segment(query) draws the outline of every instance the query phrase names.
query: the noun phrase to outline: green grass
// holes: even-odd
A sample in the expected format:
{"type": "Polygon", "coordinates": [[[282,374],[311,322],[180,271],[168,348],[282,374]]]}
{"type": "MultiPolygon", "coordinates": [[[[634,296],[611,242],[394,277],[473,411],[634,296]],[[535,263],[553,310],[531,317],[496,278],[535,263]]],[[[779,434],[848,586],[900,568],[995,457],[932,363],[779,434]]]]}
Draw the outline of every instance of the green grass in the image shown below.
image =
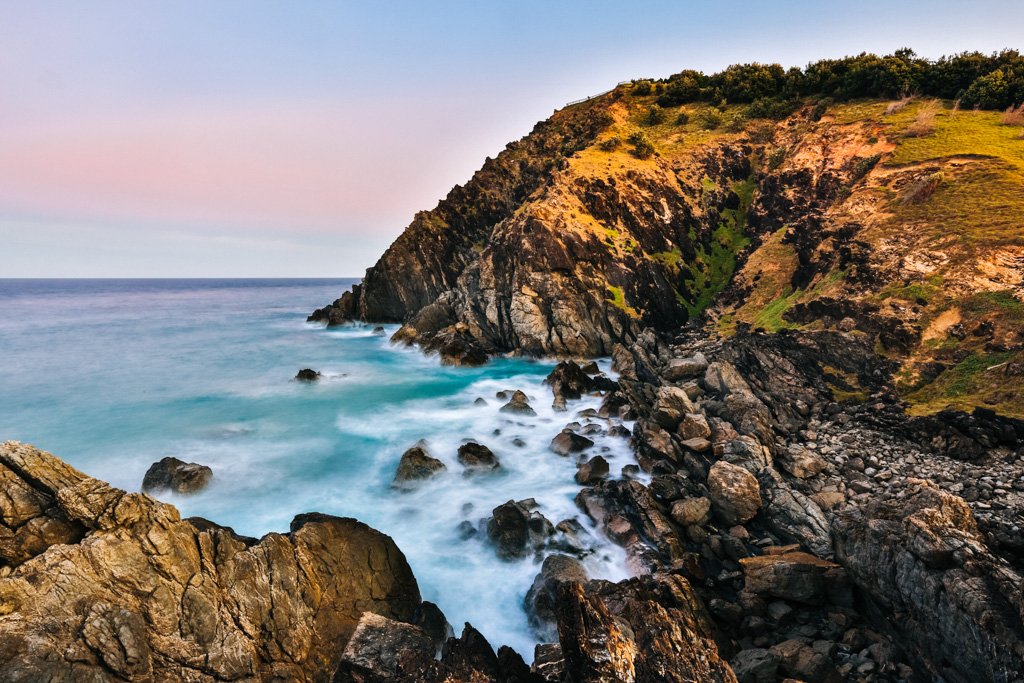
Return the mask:
{"type": "Polygon", "coordinates": [[[969,410],[978,405],[985,405],[1003,414],[1018,417],[1024,416],[1024,404],[1019,399],[1019,381],[1004,374],[1002,364],[1021,360],[1022,352],[1008,352],[994,353],[974,352],[921,388],[906,394],[906,399],[912,403],[912,414],[928,414],[947,408],[969,410]]]}
{"type": "Polygon", "coordinates": [[[952,112],[949,108],[938,112],[935,121],[935,132],[926,136],[902,139],[894,152],[884,163],[890,166],[918,163],[955,156],[967,156],[972,157],[985,156],[1000,159],[1019,171],[1024,172],[1024,140],[1020,139],[1021,129],[1017,127],[1002,125],[1000,113],[987,111],[968,111],[952,112]]]}
{"type": "Polygon", "coordinates": [[[754,328],[762,328],[771,332],[776,332],[782,329],[796,327],[793,323],[784,320],[782,316],[799,298],[800,292],[794,292],[791,287],[787,286],[781,295],[764,306],[756,315],[753,322],[754,328]]]}
{"type": "Polygon", "coordinates": [[[607,291],[611,296],[606,299],[609,302],[632,317],[639,317],[638,311],[626,303],[623,288],[610,285],[608,284],[607,291]]]}
{"type": "Polygon", "coordinates": [[[682,255],[678,245],[671,250],[667,251],[655,252],[650,254],[650,258],[659,263],[670,268],[678,269],[682,260],[682,255]]]}

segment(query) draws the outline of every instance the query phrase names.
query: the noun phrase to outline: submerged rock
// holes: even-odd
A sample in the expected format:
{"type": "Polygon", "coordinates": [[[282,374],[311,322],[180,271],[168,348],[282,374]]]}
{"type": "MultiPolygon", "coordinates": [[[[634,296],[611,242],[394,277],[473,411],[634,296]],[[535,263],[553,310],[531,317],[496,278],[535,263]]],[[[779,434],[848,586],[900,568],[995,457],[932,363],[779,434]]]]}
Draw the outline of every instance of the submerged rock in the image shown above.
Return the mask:
{"type": "MultiPolygon", "coordinates": [[[[517,414],[529,416],[535,416],[537,412],[530,406],[527,395],[519,390],[515,390],[512,394],[508,402],[500,408],[500,412],[517,414]]],[[[508,392],[499,392],[498,398],[506,398],[499,394],[508,392]]]]}
{"type": "Polygon", "coordinates": [[[539,512],[533,509],[532,499],[524,501],[509,501],[495,508],[487,522],[487,533],[499,556],[504,559],[517,559],[525,557],[544,546],[554,534],[554,528],[550,521],[539,512]]]}
{"type": "Polygon", "coordinates": [[[379,336],[381,337],[386,336],[386,329],[382,326],[377,326],[373,328],[372,333],[375,336],[379,336]]]}
{"type": "Polygon", "coordinates": [[[212,478],[213,473],[210,467],[195,463],[188,463],[173,457],[166,457],[150,466],[145,475],[142,484],[142,491],[149,492],[168,490],[181,494],[195,493],[205,488],[212,478]]]}
{"type": "Polygon", "coordinates": [[[299,370],[295,377],[296,380],[306,382],[315,382],[322,378],[322,374],[320,372],[310,368],[306,368],[299,370]]]}
{"type": "Polygon", "coordinates": [[[487,447],[481,444],[473,442],[469,442],[461,445],[458,449],[458,461],[471,471],[492,471],[499,468],[500,464],[494,453],[487,447]]]}
{"type": "Polygon", "coordinates": [[[565,429],[554,437],[550,445],[550,449],[557,454],[565,456],[575,453],[581,452],[593,446],[594,442],[590,439],[580,435],[568,429],[565,429]]]}
{"type": "Polygon", "coordinates": [[[407,489],[415,487],[420,481],[425,480],[446,469],[444,463],[429,454],[424,443],[420,442],[403,453],[392,483],[392,488],[407,489]]]}

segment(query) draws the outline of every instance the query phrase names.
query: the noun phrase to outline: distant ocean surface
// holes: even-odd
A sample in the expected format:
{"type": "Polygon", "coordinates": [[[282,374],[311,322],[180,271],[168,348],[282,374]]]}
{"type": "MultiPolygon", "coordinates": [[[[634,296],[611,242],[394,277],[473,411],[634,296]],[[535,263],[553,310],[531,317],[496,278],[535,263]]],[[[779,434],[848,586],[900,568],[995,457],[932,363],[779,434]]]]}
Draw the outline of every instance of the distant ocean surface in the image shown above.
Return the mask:
{"type": "MultiPolygon", "coordinates": [[[[0,280],[0,440],[17,439],[50,451],[87,473],[128,490],[138,490],[148,465],[167,455],[212,466],[215,478],[208,489],[192,497],[161,495],[188,516],[202,516],[251,536],[286,530],[295,514],[312,511],[355,517],[393,536],[410,561],[425,599],[438,602],[458,632],[464,620],[472,622],[494,644],[512,644],[529,662],[535,641],[520,605],[540,565],[532,561],[502,562],[482,539],[462,540],[456,528],[465,519],[475,524],[506,500],[535,497],[552,523],[580,514],[575,505],[574,461],[549,452],[548,443],[573,413],[554,414],[544,378],[553,363],[500,358],[479,369],[449,368],[414,349],[394,347],[366,326],[329,329],[304,322],[308,312],[336,298],[357,280],[0,280]],[[402,452],[423,437],[434,455],[447,463],[448,471],[411,493],[392,492],[389,485],[402,452]],[[497,476],[464,477],[454,455],[464,438],[486,444],[499,456],[503,469],[497,476]],[[498,411],[497,390],[524,389],[539,417],[511,419],[498,411]],[[292,379],[305,366],[324,372],[325,379],[309,386],[292,379]],[[485,397],[488,406],[473,406],[476,397],[485,397]]],[[[584,562],[592,576],[616,580],[626,577],[623,551],[606,543],[584,562]]],[[[602,440],[614,473],[632,459],[624,438],[602,440]]],[[[599,400],[591,397],[572,407],[597,407],[599,400]]]]}

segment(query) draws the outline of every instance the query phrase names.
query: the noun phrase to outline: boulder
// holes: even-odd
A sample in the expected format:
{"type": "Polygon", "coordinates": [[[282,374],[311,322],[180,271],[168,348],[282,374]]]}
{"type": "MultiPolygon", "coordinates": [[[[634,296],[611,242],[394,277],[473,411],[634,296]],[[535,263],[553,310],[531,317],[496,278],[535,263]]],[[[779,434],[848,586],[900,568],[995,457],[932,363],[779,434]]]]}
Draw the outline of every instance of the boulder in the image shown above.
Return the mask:
{"type": "Polygon", "coordinates": [[[382,326],[375,326],[372,331],[372,335],[381,337],[386,336],[386,329],[382,326]]]}
{"type": "Polygon", "coordinates": [[[424,443],[420,442],[403,453],[392,483],[392,488],[403,489],[412,489],[420,482],[429,478],[446,469],[444,463],[429,454],[424,443]]]}
{"type": "Polygon", "coordinates": [[[598,455],[579,465],[575,478],[576,482],[583,486],[591,485],[605,479],[609,475],[610,469],[609,464],[603,456],[598,455]]]}
{"type": "Polygon", "coordinates": [[[469,442],[461,445],[458,449],[458,461],[470,471],[492,471],[500,468],[500,464],[494,453],[487,446],[473,442],[469,442]]]}
{"type": "Polygon", "coordinates": [[[676,358],[669,360],[668,364],[664,372],[664,377],[669,381],[678,381],[698,377],[704,374],[708,366],[708,360],[699,354],[697,356],[686,358],[676,358]]]}
{"type": "Polygon", "coordinates": [[[521,390],[516,390],[506,404],[500,408],[500,412],[531,416],[536,416],[535,410],[529,405],[527,396],[521,390]]]}
{"type": "Polygon", "coordinates": [[[955,682],[1007,680],[1006,673],[1024,671],[1024,578],[1017,569],[989,549],[967,502],[924,481],[911,479],[904,500],[875,500],[862,509],[851,508],[837,515],[832,524],[836,560],[845,567],[852,582],[875,601],[900,617],[887,620],[888,626],[900,635],[900,645],[921,662],[921,668],[931,678],[955,682]]]}
{"type": "Polygon", "coordinates": [[[321,379],[322,375],[320,372],[309,368],[299,370],[295,377],[296,380],[306,382],[314,382],[321,379]]]}
{"type": "Polygon", "coordinates": [[[684,440],[697,439],[695,438],[710,439],[712,432],[706,417],[701,413],[686,413],[679,425],[677,431],[678,435],[684,440]]]}
{"type": "Polygon", "coordinates": [[[487,536],[502,559],[511,560],[527,557],[544,546],[554,534],[554,528],[550,521],[539,512],[533,509],[535,503],[531,505],[531,501],[509,501],[493,509],[491,517],[486,521],[487,536]]]}
{"type": "Polygon", "coordinates": [[[670,513],[673,520],[682,526],[691,526],[695,525],[699,526],[707,523],[711,517],[711,501],[706,497],[699,497],[695,498],[688,498],[675,501],[672,505],[670,513]]]}
{"type": "Polygon", "coordinates": [[[593,446],[594,442],[590,439],[580,435],[568,429],[565,429],[553,438],[550,445],[550,449],[557,454],[565,456],[575,453],[581,452],[593,446]]]}
{"type": "Polygon", "coordinates": [[[835,644],[828,641],[816,641],[812,643],[799,639],[788,639],[771,647],[771,651],[778,659],[781,670],[788,676],[810,683],[823,683],[840,680],[838,674],[831,660],[831,655],[835,648],[835,644]]]}
{"type": "Polygon", "coordinates": [[[724,461],[718,461],[711,467],[708,477],[709,496],[716,512],[728,525],[742,524],[754,518],[761,506],[762,500],[757,479],[749,472],[743,468],[724,461]]]}
{"type": "Polygon", "coordinates": [[[820,455],[798,444],[791,444],[785,449],[781,449],[777,455],[776,460],[782,469],[796,478],[805,479],[815,476],[825,470],[827,463],[820,455]]]}
{"type": "Polygon", "coordinates": [[[213,473],[210,467],[195,463],[187,463],[173,457],[166,457],[150,466],[143,478],[142,489],[145,493],[168,490],[180,494],[188,494],[195,493],[205,488],[212,478],[213,473]]]}
{"type": "Polygon", "coordinates": [[[669,431],[675,431],[684,415],[697,412],[695,407],[686,392],[681,388],[670,386],[662,386],[657,389],[656,400],[651,413],[651,419],[663,428],[669,431]]]}
{"type": "Polygon", "coordinates": [[[421,603],[417,584],[403,555],[390,538],[354,520],[309,513],[295,518],[288,534],[270,533],[258,541],[242,538],[223,526],[182,520],[176,508],[139,493],[128,493],[80,473],[52,455],[12,441],[0,446],[0,484],[7,500],[18,500],[18,506],[0,505],[0,558],[6,567],[0,580],[5,616],[0,622],[0,667],[6,680],[30,681],[183,680],[285,680],[306,682],[331,680],[365,611],[406,623],[415,621],[421,603]],[[57,545],[20,546],[15,531],[27,523],[49,518],[71,530],[57,545]]]}

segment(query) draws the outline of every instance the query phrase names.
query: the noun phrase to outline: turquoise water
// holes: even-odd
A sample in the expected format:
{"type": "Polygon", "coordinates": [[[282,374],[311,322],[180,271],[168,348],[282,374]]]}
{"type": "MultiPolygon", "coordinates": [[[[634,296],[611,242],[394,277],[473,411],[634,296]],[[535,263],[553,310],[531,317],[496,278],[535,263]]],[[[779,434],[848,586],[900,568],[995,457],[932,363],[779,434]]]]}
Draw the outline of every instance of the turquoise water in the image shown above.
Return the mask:
{"type": "MultiPolygon", "coordinates": [[[[166,455],[209,465],[215,471],[211,487],[194,496],[160,495],[187,516],[204,516],[248,536],[286,530],[293,516],[310,510],[355,517],[393,536],[410,561],[425,598],[438,602],[456,628],[469,620],[495,644],[509,643],[529,659],[535,642],[520,604],[540,565],[531,560],[502,563],[481,539],[462,540],[456,528],[464,520],[476,523],[502,501],[534,497],[552,522],[579,515],[575,505],[574,461],[548,452],[548,442],[573,415],[552,412],[550,391],[541,384],[553,363],[501,358],[480,369],[449,368],[413,349],[395,347],[365,326],[329,330],[303,321],[310,310],[338,296],[353,280],[59,281],[0,280],[0,440],[16,439],[51,451],[85,472],[128,490],[137,490],[148,465],[166,455]],[[402,452],[422,437],[449,470],[409,494],[392,491],[389,485],[402,452]],[[454,455],[465,438],[487,444],[503,463],[501,474],[465,478],[454,455]],[[539,416],[512,419],[498,411],[497,390],[525,390],[539,416]],[[326,377],[316,385],[292,381],[296,372],[305,366],[320,370],[326,377]],[[488,406],[473,406],[476,397],[485,397],[488,406]]],[[[593,577],[625,578],[622,551],[603,542],[586,563],[593,577]]],[[[615,472],[632,459],[624,439],[598,439],[615,472]]],[[[571,408],[597,407],[599,399],[587,398],[571,408]]]]}

